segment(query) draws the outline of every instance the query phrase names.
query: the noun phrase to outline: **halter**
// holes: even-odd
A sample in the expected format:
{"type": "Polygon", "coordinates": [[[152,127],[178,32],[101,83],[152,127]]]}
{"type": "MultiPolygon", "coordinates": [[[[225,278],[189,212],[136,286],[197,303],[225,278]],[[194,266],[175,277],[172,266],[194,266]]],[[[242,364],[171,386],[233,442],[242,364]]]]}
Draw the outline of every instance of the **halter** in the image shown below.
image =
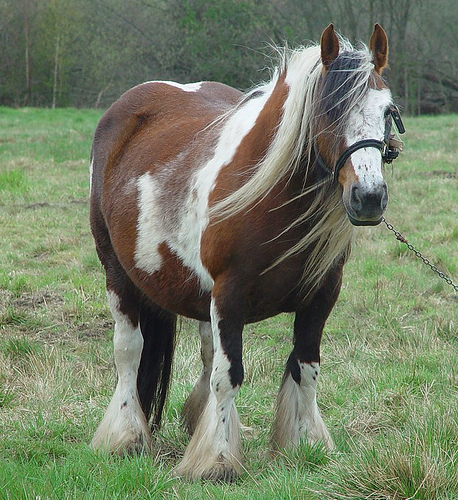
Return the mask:
{"type": "Polygon", "coordinates": [[[403,147],[402,141],[394,139],[394,134],[391,134],[392,124],[393,119],[399,134],[405,134],[405,128],[398,109],[395,105],[391,105],[387,114],[385,122],[385,129],[384,138],[382,141],[375,139],[367,139],[358,141],[347,148],[339,157],[333,170],[324,161],[319,153],[315,141],[314,146],[317,164],[333,177],[334,182],[337,182],[340,171],[350,156],[355,152],[360,149],[371,147],[378,149],[381,153],[382,159],[384,163],[391,164],[393,160],[397,158],[403,147]]]}

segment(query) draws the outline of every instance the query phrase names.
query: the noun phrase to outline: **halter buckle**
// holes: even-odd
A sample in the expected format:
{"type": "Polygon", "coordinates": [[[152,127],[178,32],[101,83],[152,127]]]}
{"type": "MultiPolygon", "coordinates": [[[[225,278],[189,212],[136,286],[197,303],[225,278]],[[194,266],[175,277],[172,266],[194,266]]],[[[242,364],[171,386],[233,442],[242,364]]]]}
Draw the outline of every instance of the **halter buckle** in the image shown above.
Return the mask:
{"type": "Polygon", "coordinates": [[[398,157],[399,153],[400,152],[396,149],[391,149],[388,144],[387,146],[386,143],[382,152],[382,156],[384,160],[385,163],[390,164],[398,157]]]}
{"type": "Polygon", "coordinates": [[[382,157],[385,163],[390,164],[399,156],[399,154],[403,149],[403,141],[394,139],[394,134],[391,134],[392,122],[393,120],[399,134],[405,133],[405,128],[398,109],[395,105],[391,105],[389,109],[389,113],[387,116],[385,128],[384,146],[382,152],[382,157]]]}

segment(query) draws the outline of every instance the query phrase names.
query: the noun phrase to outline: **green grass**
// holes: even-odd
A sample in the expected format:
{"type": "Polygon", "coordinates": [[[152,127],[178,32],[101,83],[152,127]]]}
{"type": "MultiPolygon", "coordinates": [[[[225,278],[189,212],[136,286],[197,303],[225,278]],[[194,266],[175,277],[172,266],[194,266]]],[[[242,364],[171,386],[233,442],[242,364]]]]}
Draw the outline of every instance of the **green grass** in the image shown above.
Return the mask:
{"type": "MultiPolygon", "coordinates": [[[[333,453],[304,444],[297,450],[272,458],[267,451],[275,398],[291,343],[292,316],[283,315],[246,328],[244,339],[245,382],[236,401],[245,430],[243,440],[246,473],[234,484],[191,483],[171,477],[170,471],[182,455],[187,439],[179,424],[180,409],[199,371],[199,348],[195,323],[185,320],[181,321],[173,382],[164,421],[152,455],[122,458],[93,453],[87,445],[111,397],[115,382],[112,351],[112,323],[105,300],[104,276],[95,252],[88,225],[88,161],[92,132],[101,113],[89,110],[0,109],[0,499],[113,499],[168,498],[191,499],[381,499],[450,500],[458,498],[457,293],[425,266],[383,226],[359,229],[351,259],[346,267],[342,293],[325,330],[318,400],[337,447],[333,453]]],[[[458,283],[458,251],[456,146],[458,137],[458,116],[407,118],[406,152],[385,175],[391,191],[387,219],[442,270],[458,283]]]]}

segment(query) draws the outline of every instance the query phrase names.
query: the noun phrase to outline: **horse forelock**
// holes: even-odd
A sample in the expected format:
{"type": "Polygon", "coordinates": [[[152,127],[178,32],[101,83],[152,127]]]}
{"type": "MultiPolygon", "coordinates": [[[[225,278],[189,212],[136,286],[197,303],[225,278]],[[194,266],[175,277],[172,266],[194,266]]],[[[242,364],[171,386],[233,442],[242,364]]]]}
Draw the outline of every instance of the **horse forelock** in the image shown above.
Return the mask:
{"type": "Polygon", "coordinates": [[[322,80],[316,101],[316,116],[323,119],[332,127],[333,135],[337,141],[341,140],[345,135],[351,111],[360,107],[365,102],[369,89],[376,87],[381,84],[381,78],[375,74],[372,59],[372,55],[367,49],[357,50],[350,50],[347,46],[327,69],[322,80]]]}
{"type": "Polygon", "coordinates": [[[311,163],[314,152],[314,143],[323,130],[319,127],[332,128],[333,143],[329,146],[337,152],[339,144],[346,132],[351,110],[359,106],[365,101],[369,89],[376,85],[372,55],[364,44],[356,50],[345,38],[340,37],[340,54],[324,72],[320,57],[320,46],[315,46],[295,51],[289,55],[285,63],[287,74],[286,82],[290,85],[290,100],[285,103],[285,113],[279,129],[295,123],[287,133],[296,136],[295,148],[291,152],[290,169],[295,170],[300,167],[305,177],[303,195],[315,190],[314,200],[306,211],[286,228],[284,234],[290,228],[313,219],[316,223],[308,233],[276,261],[272,267],[278,265],[292,255],[312,249],[304,269],[302,284],[309,289],[313,286],[317,286],[324,275],[338,259],[345,258],[350,248],[354,232],[341,201],[341,193],[331,182],[329,178],[314,184],[307,183],[307,177],[315,166],[311,163]],[[294,109],[302,111],[296,123],[291,118],[294,114],[294,109]],[[288,113],[287,105],[291,106],[292,111],[288,113]],[[307,164],[305,169],[303,164],[305,157],[307,164]]]}

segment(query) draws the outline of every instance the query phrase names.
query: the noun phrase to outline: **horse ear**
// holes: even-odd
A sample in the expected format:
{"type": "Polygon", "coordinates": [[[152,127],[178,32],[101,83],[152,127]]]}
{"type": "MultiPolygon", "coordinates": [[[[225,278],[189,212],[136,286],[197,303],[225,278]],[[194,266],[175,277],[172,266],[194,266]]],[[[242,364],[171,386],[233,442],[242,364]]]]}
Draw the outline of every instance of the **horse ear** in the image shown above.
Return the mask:
{"type": "Polygon", "coordinates": [[[388,41],[386,33],[382,27],[377,23],[374,25],[374,30],[371,36],[369,44],[370,51],[373,53],[373,58],[375,69],[377,73],[381,74],[383,70],[387,65],[388,61],[388,41]]]}
{"type": "Polygon", "coordinates": [[[339,53],[339,41],[335,33],[333,24],[330,24],[323,32],[321,36],[321,59],[324,66],[326,68],[336,59],[339,53]]]}

